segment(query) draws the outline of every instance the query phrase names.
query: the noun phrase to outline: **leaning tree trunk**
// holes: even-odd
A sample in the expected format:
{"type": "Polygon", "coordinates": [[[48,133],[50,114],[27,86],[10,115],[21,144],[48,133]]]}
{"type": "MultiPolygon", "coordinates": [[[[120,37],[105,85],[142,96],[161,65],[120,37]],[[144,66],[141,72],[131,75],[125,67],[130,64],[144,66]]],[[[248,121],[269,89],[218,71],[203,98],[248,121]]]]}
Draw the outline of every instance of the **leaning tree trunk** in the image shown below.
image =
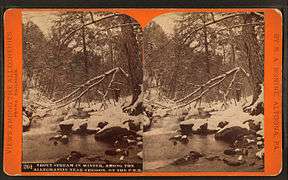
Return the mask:
{"type": "MultiPolygon", "coordinates": [[[[126,52],[127,58],[128,70],[132,95],[132,99],[131,104],[123,108],[123,111],[127,112],[131,115],[137,115],[143,112],[144,108],[143,107],[143,91],[142,93],[143,87],[143,72],[141,55],[138,53],[141,52],[141,48],[139,48],[140,44],[137,40],[135,32],[132,25],[124,27],[122,29],[125,41],[124,46],[126,52]]],[[[127,16],[122,16],[124,23],[125,24],[129,24],[133,23],[131,18],[127,16]]]]}
{"type": "MultiPolygon", "coordinates": [[[[260,55],[260,49],[255,31],[254,26],[243,26],[243,32],[244,44],[246,49],[247,57],[248,64],[250,72],[250,80],[253,92],[253,97],[251,102],[252,103],[245,107],[244,106],[244,110],[246,110],[253,106],[258,100],[259,96],[261,93],[261,88],[260,84],[262,84],[264,80],[264,62],[260,55]]],[[[247,24],[252,23],[253,19],[253,14],[249,13],[251,14],[244,15],[244,24],[247,24]]]]}

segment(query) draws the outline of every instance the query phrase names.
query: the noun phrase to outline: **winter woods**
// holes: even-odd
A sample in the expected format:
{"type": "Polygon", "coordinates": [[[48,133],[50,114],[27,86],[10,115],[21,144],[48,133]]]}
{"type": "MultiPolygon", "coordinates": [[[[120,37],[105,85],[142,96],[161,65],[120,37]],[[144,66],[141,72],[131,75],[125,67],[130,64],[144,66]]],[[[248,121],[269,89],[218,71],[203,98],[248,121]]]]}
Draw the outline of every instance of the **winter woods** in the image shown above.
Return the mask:
{"type": "Polygon", "coordinates": [[[233,169],[233,166],[243,167],[251,171],[264,170],[264,130],[264,15],[260,12],[181,12],[157,16],[145,27],[141,27],[138,22],[128,15],[108,12],[70,11],[53,11],[44,13],[28,13],[23,15],[23,128],[25,134],[23,146],[23,160],[29,162],[47,160],[58,163],[72,162],[84,162],[104,164],[123,163],[131,163],[145,170],[165,171],[211,171],[244,171],[240,168],[233,169]],[[32,155],[35,150],[41,155],[32,155]],[[202,159],[196,167],[192,165],[202,159]],[[32,135],[39,133],[39,138],[32,135]],[[59,143],[61,148],[55,148],[59,143]]]}
{"type": "Polygon", "coordinates": [[[210,13],[179,13],[174,16],[174,24],[173,33],[167,34],[155,19],[144,31],[144,42],[145,82],[147,89],[156,89],[159,96],[164,96],[177,102],[188,100],[192,101],[196,98],[195,102],[201,105],[201,100],[206,102],[219,101],[224,101],[225,105],[227,99],[233,99],[245,98],[251,95],[253,96],[253,100],[243,108],[246,110],[255,103],[261,93],[261,89],[260,85],[263,84],[263,67],[264,59],[263,50],[264,42],[263,38],[264,18],[262,13],[210,13]],[[211,85],[205,96],[202,94],[206,92],[203,86],[215,83],[214,79],[222,81],[216,84],[211,85]],[[228,77],[229,72],[235,68],[240,68],[242,73],[237,73],[228,77]],[[190,99],[185,97],[191,93],[190,99]],[[220,75],[227,73],[225,78],[220,75]]]}
{"type": "Polygon", "coordinates": [[[71,100],[80,102],[103,101],[116,98],[115,96],[125,96],[132,95],[131,106],[137,100],[141,90],[143,76],[141,60],[142,34],[141,28],[138,23],[126,15],[109,13],[74,12],[53,13],[53,21],[51,26],[44,34],[37,25],[28,19],[23,23],[24,45],[24,64],[24,96],[29,100],[29,94],[31,89],[37,89],[44,95],[57,102],[61,99],[79,89],[79,93],[83,93],[82,95],[71,100]],[[95,84],[86,91],[81,91],[83,86],[88,85],[95,80],[99,80],[96,76],[104,76],[98,84],[95,84]],[[117,73],[109,73],[113,68],[117,68],[117,73]]]}

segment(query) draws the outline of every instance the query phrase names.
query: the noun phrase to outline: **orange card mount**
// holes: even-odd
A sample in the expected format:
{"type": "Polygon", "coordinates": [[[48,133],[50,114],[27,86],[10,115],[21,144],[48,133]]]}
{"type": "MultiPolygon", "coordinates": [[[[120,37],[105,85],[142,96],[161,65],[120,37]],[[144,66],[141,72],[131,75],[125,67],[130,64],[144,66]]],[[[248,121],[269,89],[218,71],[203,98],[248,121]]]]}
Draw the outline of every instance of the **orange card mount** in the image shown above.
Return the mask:
{"type": "Polygon", "coordinates": [[[4,139],[3,165],[5,173],[11,176],[193,176],[276,176],[282,171],[282,14],[278,9],[162,9],[153,8],[118,9],[7,9],[4,18],[4,139]]]}

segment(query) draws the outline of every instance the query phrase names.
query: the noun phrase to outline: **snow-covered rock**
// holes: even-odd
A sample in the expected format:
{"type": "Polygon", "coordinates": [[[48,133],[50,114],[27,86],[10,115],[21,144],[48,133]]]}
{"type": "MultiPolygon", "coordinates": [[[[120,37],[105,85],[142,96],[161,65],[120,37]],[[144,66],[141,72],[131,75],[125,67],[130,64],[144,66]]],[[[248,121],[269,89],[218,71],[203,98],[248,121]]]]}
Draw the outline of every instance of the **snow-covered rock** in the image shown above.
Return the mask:
{"type": "Polygon", "coordinates": [[[222,129],[224,130],[218,131],[215,135],[215,139],[220,140],[227,141],[225,142],[233,143],[233,142],[241,137],[242,137],[246,135],[251,134],[251,133],[247,128],[243,128],[238,126],[234,126],[232,127],[222,129]]]}

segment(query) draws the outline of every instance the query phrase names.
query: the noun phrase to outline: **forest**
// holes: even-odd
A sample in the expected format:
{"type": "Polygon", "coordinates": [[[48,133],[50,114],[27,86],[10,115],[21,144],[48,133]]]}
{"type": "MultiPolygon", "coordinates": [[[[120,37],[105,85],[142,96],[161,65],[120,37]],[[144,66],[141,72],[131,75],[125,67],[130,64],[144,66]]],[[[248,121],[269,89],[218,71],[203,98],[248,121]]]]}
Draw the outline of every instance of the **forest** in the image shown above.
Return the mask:
{"type": "Polygon", "coordinates": [[[260,12],[239,12],[224,13],[220,12],[176,13],[160,15],[154,19],[145,27],[141,27],[136,20],[124,14],[105,12],[83,12],[62,12],[30,13],[24,14],[23,29],[23,161],[28,162],[48,161],[57,163],[70,162],[117,163],[134,163],[142,169],[150,171],[263,171],[264,166],[264,14],[260,12]],[[47,26],[38,22],[47,20],[47,26]]]}
{"type": "Polygon", "coordinates": [[[48,162],[69,163],[72,155],[72,162],[82,161],[87,162],[110,163],[115,162],[132,162],[137,163],[141,162],[142,134],[136,132],[140,130],[140,118],[129,117],[138,115],[143,112],[142,93],[143,89],[142,46],[142,29],[136,21],[127,15],[107,12],[72,12],[55,12],[39,14],[34,14],[34,19],[47,20],[51,24],[45,34],[41,28],[46,25],[38,26],[41,22],[33,20],[33,13],[27,14],[23,26],[23,129],[24,133],[23,144],[23,161],[40,161],[48,158],[48,162]],[[127,142],[135,148],[128,157],[127,142]],[[102,145],[95,149],[95,141],[102,145]],[[96,151],[102,155],[92,154],[96,151]],[[77,145],[80,140],[82,146],[77,145]]]}
{"type": "Polygon", "coordinates": [[[161,15],[156,18],[145,28],[143,33],[144,59],[144,88],[145,94],[144,103],[152,106],[153,111],[152,130],[144,134],[144,164],[147,171],[261,171],[264,167],[263,161],[264,151],[263,135],[264,93],[264,13],[212,13],[179,13],[161,15]],[[161,150],[155,152],[156,148],[161,150]],[[166,25],[170,23],[172,27],[166,25]]]}

